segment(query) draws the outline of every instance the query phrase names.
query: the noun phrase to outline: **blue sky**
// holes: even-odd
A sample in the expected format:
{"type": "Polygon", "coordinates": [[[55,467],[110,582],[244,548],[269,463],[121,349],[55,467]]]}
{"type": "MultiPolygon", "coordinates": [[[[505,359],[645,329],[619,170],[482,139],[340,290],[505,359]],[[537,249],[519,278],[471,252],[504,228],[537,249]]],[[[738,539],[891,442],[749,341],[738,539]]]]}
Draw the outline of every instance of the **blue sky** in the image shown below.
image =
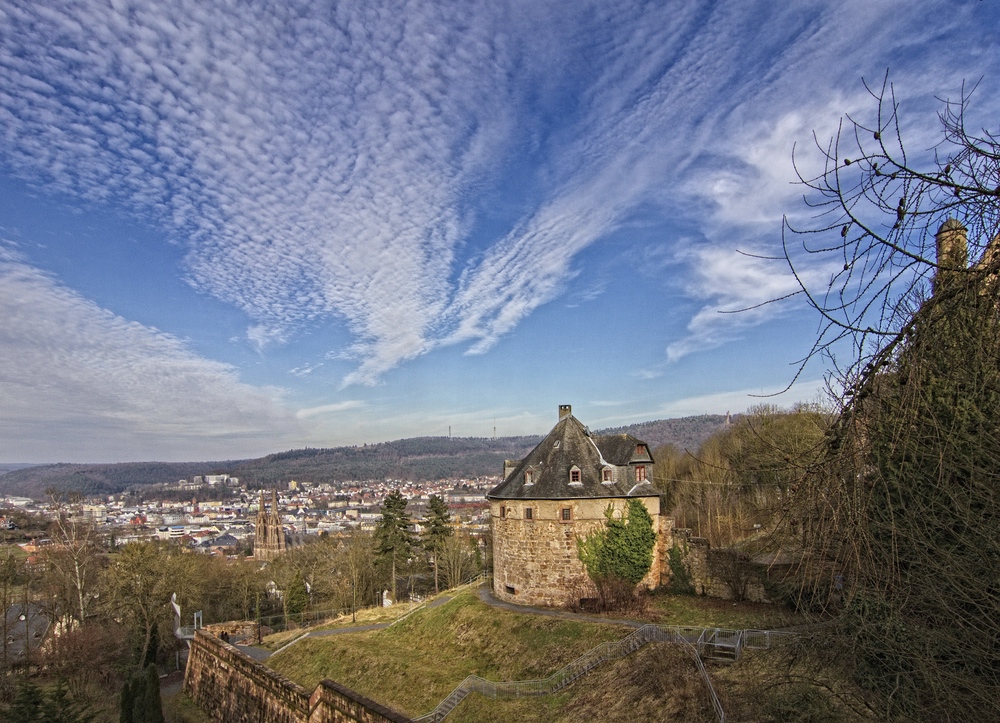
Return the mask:
{"type": "MultiPolygon", "coordinates": [[[[780,248],[781,216],[805,217],[790,154],[832,134],[846,112],[862,118],[874,108],[861,82],[892,75],[911,149],[924,154],[939,138],[936,98],[957,97],[963,81],[980,80],[973,110],[995,130],[998,113],[997,5],[991,1],[938,0],[814,2],[389,2],[145,0],[7,0],[0,8],[0,462],[220,459],[253,456],[300,446],[331,446],[426,435],[490,436],[547,432],[562,402],[593,428],[673,416],[741,410],[789,384],[819,321],[797,298],[742,314],[721,314],[794,291],[795,283],[785,266],[738,253],[773,254],[780,248]]],[[[816,399],[824,369],[816,362],[776,404],[816,399]]],[[[825,260],[802,259],[804,278],[820,285],[830,272],[825,260]]]]}

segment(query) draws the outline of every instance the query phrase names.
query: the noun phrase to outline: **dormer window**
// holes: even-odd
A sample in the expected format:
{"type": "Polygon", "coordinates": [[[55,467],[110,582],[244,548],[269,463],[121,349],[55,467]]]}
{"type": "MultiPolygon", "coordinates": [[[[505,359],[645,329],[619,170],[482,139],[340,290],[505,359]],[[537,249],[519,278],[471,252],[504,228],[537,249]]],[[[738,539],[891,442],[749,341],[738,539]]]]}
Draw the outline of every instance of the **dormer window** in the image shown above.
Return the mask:
{"type": "Polygon", "coordinates": [[[609,466],[607,466],[602,469],[602,483],[607,485],[614,484],[613,473],[613,469],[609,466]]]}
{"type": "Polygon", "coordinates": [[[646,465],[637,465],[635,468],[635,478],[637,483],[646,481],[646,465]]]}
{"type": "Polygon", "coordinates": [[[561,444],[561,440],[556,440],[553,445],[554,450],[555,449],[559,449],[561,444]]]}
{"type": "Polygon", "coordinates": [[[582,485],[582,474],[580,468],[574,465],[570,470],[570,481],[569,479],[571,485],[582,485]]]}
{"type": "Polygon", "coordinates": [[[636,448],[636,455],[640,456],[644,456],[646,453],[645,446],[642,444],[638,444],[636,448]]]}
{"type": "Polygon", "coordinates": [[[534,484],[534,470],[527,470],[524,474],[524,485],[529,486],[534,484]]]}

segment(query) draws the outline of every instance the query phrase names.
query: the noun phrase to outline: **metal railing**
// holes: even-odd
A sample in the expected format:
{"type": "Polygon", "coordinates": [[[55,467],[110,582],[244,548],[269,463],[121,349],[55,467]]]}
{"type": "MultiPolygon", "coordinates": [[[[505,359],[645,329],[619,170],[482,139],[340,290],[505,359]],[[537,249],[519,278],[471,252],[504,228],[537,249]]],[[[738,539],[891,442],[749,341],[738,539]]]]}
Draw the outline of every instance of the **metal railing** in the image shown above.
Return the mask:
{"type": "Polygon", "coordinates": [[[710,660],[733,662],[739,659],[742,649],[767,649],[779,639],[786,639],[791,633],[755,630],[748,631],[646,624],[620,640],[603,643],[588,651],[545,679],[503,682],[490,681],[475,675],[468,676],[432,711],[413,720],[423,723],[437,723],[442,720],[470,694],[476,692],[493,699],[507,699],[552,694],[564,688],[603,662],[623,658],[649,643],[662,642],[684,645],[694,657],[699,671],[708,689],[711,703],[719,723],[725,723],[725,713],[703,662],[703,657],[710,660]]]}

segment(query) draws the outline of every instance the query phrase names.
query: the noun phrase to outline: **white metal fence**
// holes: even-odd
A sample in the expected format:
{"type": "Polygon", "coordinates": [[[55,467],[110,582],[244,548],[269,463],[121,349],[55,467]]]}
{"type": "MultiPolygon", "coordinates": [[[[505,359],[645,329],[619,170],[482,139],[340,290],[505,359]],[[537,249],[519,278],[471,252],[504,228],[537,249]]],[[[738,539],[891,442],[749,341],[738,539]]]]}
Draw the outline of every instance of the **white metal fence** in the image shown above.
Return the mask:
{"type": "Polygon", "coordinates": [[[746,630],[669,626],[646,624],[621,640],[603,643],[582,655],[545,679],[507,682],[495,682],[473,675],[468,676],[431,712],[413,720],[423,723],[439,723],[466,697],[473,692],[495,699],[507,699],[552,694],[567,686],[603,662],[624,657],[651,642],[683,644],[692,654],[708,690],[712,706],[719,723],[725,723],[725,713],[702,659],[733,662],[738,660],[743,649],[767,649],[780,640],[785,640],[793,634],[777,631],[746,630]]]}

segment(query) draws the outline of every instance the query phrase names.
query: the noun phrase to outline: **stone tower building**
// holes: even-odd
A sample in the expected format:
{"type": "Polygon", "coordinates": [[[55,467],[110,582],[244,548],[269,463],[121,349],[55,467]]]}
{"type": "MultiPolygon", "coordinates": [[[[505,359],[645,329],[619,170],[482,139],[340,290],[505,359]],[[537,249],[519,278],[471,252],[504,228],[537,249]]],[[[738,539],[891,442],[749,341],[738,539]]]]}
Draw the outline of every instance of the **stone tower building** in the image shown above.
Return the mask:
{"type": "Polygon", "coordinates": [[[505,462],[505,480],[488,493],[493,534],[494,594],[499,599],[518,604],[560,606],[590,595],[591,583],[577,553],[577,540],[604,525],[606,508],[610,505],[621,515],[631,497],[640,499],[652,518],[657,535],[653,564],[642,584],[651,589],[660,585],[661,571],[672,540],[673,519],[661,515],[659,492],[651,485],[653,459],[647,444],[629,435],[595,436],[572,415],[571,405],[560,405],[558,424],[524,460],[505,462]]]}
{"type": "Polygon", "coordinates": [[[273,559],[286,550],[286,542],[278,508],[276,489],[272,490],[270,511],[266,510],[265,496],[262,490],[256,522],[255,530],[254,559],[264,561],[273,559]]]}

